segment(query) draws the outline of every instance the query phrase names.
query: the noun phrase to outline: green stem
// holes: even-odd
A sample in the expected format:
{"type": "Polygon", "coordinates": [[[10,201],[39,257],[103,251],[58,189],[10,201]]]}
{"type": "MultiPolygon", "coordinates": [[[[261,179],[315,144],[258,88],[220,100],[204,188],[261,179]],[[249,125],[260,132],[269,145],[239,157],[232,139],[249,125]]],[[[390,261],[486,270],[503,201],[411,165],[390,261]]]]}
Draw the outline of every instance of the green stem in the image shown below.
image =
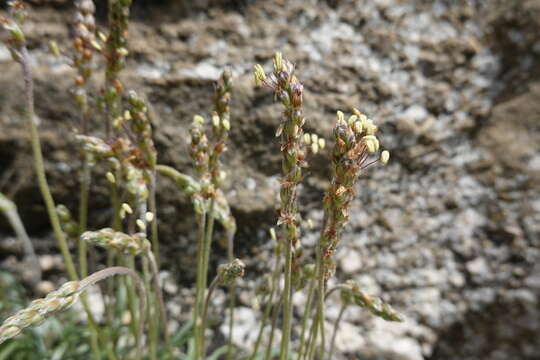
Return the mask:
{"type": "Polygon", "coordinates": [[[157,329],[155,316],[153,312],[154,307],[152,306],[153,298],[150,291],[151,287],[150,271],[149,270],[148,257],[142,255],[142,262],[143,276],[145,284],[147,301],[147,316],[149,323],[149,356],[151,360],[157,360],[157,337],[158,333],[157,329]]]}
{"type": "Polygon", "coordinates": [[[201,326],[200,317],[202,314],[202,303],[206,286],[203,283],[204,246],[205,238],[206,216],[204,210],[203,213],[199,214],[198,225],[198,239],[197,262],[196,285],[196,297],[194,309],[194,318],[193,322],[194,326],[195,344],[195,358],[196,360],[200,359],[201,348],[202,344],[200,330],[201,326]]]}
{"type": "Polygon", "coordinates": [[[318,292],[318,310],[320,326],[321,337],[320,348],[320,360],[324,360],[325,356],[325,331],[324,327],[325,315],[324,308],[325,290],[324,267],[321,262],[321,266],[319,266],[318,292]]]}
{"type": "MultiPolygon", "coordinates": [[[[207,294],[205,299],[203,311],[201,319],[201,327],[204,332],[205,327],[206,328],[208,312],[209,304],[212,295],[219,282],[220,278],[219,276],[216,276],[208,288],[207,294]]],[[[202,340],[202,356],[204,359],[205,355],[205,340],[203,335],[202,340]]]]}
{"type": "Polygon", "coordinates": [[[149,210],[153,213],[154,218],[150,225],[151,227],[151,234],[152,250],[155,257],[156,264],[159,269],[160,263],[160,253],[159,246],[158,229],[158,225],[156,197],[156,184],[157,178],[155,168],[152,172],[150,182],[149,206],[149,210]]]}
{"type": "MultiPolygon", "coordinates": [[[[284,273],[285,281],[284,290],[282,295],[283,299],[283,309],[282,339],[280,353],[280,360],[288,360],[288,355],[289,345],[291,329],[292,295],[291,279],[292,269],[292,244],[289,238],[285,246],[285,266],[284,273]]],[[[287,228],[286,226],[285,230],[288,234],[287,228]]]]}
{"type": "MultiPolygon", "coordinates": [[[[297,360],[301,360],[305,344],[305,331],[306,333],[308,319],[311,313],[312,308],[312,304],[315,286],[316,282],[316,278],[314,276],[310,281],[308,292],[308,296],[302,320],[301,330],[300,341],[297,360]]],[[[317,274],[318,264],[316,264],[315,274],[317,274]]]]}
{"type": "Polygon", "coordinates": [[[29,260],[29,264],[31,267],[32,280],[37,284],[42,278],[42,274],[39,262],[30,238],[27,233],[23,223],[20,218],[15,204],[1,193],[0,194],[0,211],[2,211],[15,232],[22,246],[26,260],[29,260]]]}
{"type": "MultiPolygon", "coordinates": [[[[87,227],[88,209],[88,203],[90,180],[91,173],[90,172],[90,166],[88,160],[87,155],[83,155],[84,157],[81,172],[80,198],[79,207],[79,236],[86,231],[87,227]]],[[[82,278],[86,277],[88,273],[87,256],[87,244],[79,239],[78,243],[79,269],[82,278]]]]}
{"type": "MultiPolygon", "coordinates": [[[[26,46],[21,46],[20,50],[21,56],[21,64],[24,78],[27,122],[30,132],[34,163],[39,188],[43,197],[52,227],[65,263],[66,268],[70,279],[74,281],[79,279],[69,249],[66,239],[62,230],[58,216],[55,208],[55,204],[49,188],[45,173],[42,151],[36,122],[37,120],[34,109],[34,98],[33,79],[30,56],[26,46]]],[[[87,303],[85,295],[81,299],[88,317],[92,333],[97,331],[97,335],[91,335],[95,338],[105,339],[99,335],[99,330],[87,303]]],[[[96,341],[92,341],[93,354],[98,358],[100,352],[96,341]]]]}
{"type": "Polygon", "coordinates": [[[205,237],[204,248],[203,275],[204,283],[204,287],[206,288],[208,281],[209,260],[210,256],[213,236],[213,232],[215,216],[214,208],[215,206],[215,200],[212,198],[210,201],[207,216],[207,223],[205,237]]]}
{"type": "Polygon", "coordinates": [[[277,287],[277,280],[278,280],[281,268],[281,263],[280,258],[278,253],[276,257],[276,261],[274,269],[272,276],[272,280],[270,292],[265,308],[258,335],[250,360],[254,360],[260,346],[264,329],[266,326],[273,306],[273,302],[275,291],[277,287]]]}
{"type": "Polygon", "coordinates": [[[162,325],[162,330],[163,334],[166,344],[166,346],[170,353],[172,353],[171,345],[167,327],[168,321],[167,319],[165,303],[164,304],[163,296],[159,282],[159,273],[156,259],[152,251],[148,251],[147,255],[152,273],[153,279],[153,284],[154,292],[157,298],[157,304],[159,312],[162,325]]]}
{"type": "Polygon", "coordinates": [[[270,334],[268,343],[265,355],[265,360],[270,360],[270,359],[273,343],[275,332],[277,325],[278,316],[282,305],[283,303],[283,296],[281,296],[280,300],[277,305],[273,307],[272,322],[270,334]]]}
{"type": "MultiPolygon", "coordinates": [[[[138,335],[140,331],[138,328],[137,316],[136,303],[136,297],[134,288],[133,284],[130,279],[125,278],[125,285],[127,289],[128,301],[128,306],[131,317],[130,327],[136,342],[136,346],[139,347],[141,340],[138,335]]],[[[136,273],[134,257],[132,256],[127,256],[127,267],[131,270],[136,273]]]]}
{"type": "Polygon", "coordinates": [[[319,314],[317,311],[315,318],[312,323],[310,336],[308,344],[308,352],[306,353],[307,357],[306,359],[313,359],[314,353],[316,346],[316,342],[318,334],[319,326],[319,314]]]}
{"type": "Polygon", "coordinates": [[[332,336],[330,350],[329,355],[330,359],[332,359],[334,352],[337,333],[338,328],[344,313],[347,307],[347,303],[344,303],[341,308],[338,316],[334,325],[333,335],[332,336]]]}
{"type": "MultiPolygon", "coordinates": [[[[227,353],[226,360],[232,360],[233,352],[233,341],[234,319],[234,315],[236,295],[236,288],[235,281],[229,285],[229,336],[227,346],[227,353]]],[[[228,254],[228,258],[230,264],[234,261],[234,232],[228,232],[228,248],[227,246],[228,254]]]]}

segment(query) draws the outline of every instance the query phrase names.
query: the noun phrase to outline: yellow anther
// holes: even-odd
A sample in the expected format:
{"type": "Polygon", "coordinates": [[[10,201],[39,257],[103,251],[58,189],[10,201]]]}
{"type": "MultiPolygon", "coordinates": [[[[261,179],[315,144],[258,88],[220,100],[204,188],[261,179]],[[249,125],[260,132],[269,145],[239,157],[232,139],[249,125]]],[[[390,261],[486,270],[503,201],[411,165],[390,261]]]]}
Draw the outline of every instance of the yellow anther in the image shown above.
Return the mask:
{"type": "Polygon", "coordinates": [[[348,120],[347,122],[349,126],[352,126],[358,118],[356,115],[351,115],[348,120]]]}
{"type": "Polygon", "coordinates": [[[129,204],[125,203],[123,203],[122,206],[122,208],[126,213],[131,214],[133,213],[133,211],[129,204]]]}
{"type": "Polygon", "coordinates": [[[387,164],[389,160],[390,154],[387,150],[383,150],[385,151],[382,151],[380,158],[381,163],[384,165],[386,165],[387,164]]]}
{"type": "Polygon", "coordinates": [[[218,115],[216,114],[215,113],[212,117],[212,124],[214,127],[219,128],[220,124],[220,119],[218,115]]]}
{"type": "Polygon", "coordinates": [[[145,232],[146,230],[146,224],[141,219],[137,219],[136,222],[137,226],[141,231],[145,232]]]}
{"type": "Polygon", "coordinates": [[[107,172],[106,175],[107,180],[111,183],[114,184],[116,183],[116,180],[114,174],[111,172],[107,172]]]}
{"type": "Polygon", "coordinates": [[[145,220],[150,223],[151,222],[154,220],[155,216],[153,212],[146,212],[145,216],[145,220]]]}

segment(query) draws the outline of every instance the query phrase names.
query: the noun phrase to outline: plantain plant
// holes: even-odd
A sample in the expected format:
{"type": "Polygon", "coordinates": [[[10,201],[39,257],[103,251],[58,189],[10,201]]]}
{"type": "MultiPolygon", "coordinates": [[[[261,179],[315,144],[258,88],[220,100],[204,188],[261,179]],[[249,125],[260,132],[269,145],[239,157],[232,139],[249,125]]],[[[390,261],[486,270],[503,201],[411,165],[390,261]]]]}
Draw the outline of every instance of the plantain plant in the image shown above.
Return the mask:
{"type": "MultiPolygon", "coordinates": [[[[26,115],[38,184],[70,281],[4,320],[0,327],[0,345],[70,307],[80,299],[87,315],[90,348],[94,359],[218,359],[274,359],[330,359],[334,356],[336,331],[348,306],[359,306],[388,321],[402,321],[402,317],[388,304],[366,293],[354,282],[346,282],[330,289],[327,284],[335,270],[334,255],[349,217],[350,206],[359,176],[374,163],[386,164],[390,158],[387,150],[381,151],[377,126],[356,108],[347,119],[342,111],[338,111],[333,133],[331,156],[333,172],[329,187],[321,203],[324,219],[313,264],[301,256],[302,249],[300,187],[310,156],[326,148],[326,139],[304,132],[303,84],[297,77],[295,66],[278,52],[273,59],[273,70],[267,73],[260,64],[254,67],[255,84],[271,90],[283,107],[283,116],[277,126],[278,147],[283,161],[277,224],[281,230],[270,229],[270,238],[274,247],[271,273],[265,275],[267,282],[256,343],[252,350],[243,354],[233,343],[236,280],[249,270],[242,261],[234,257],[234,238],[237,226],[224,192],[225,167],[221,163],[234,121],[231,117],[230,106],[234,91],[232,74],[225,69],[216,84],[210,118],[194,115],[190,131],[190,155],[196,172],[195,178],[160,164],[153,138],[154,125],[145,98],[133,90],[125,89],[121,75],[128,53],[128,35],[131,0],[109,0],[109,29],[103,32],[96,29],[93,0],[76,0],[72,50],[65,52],[52,42],[51,51],[58,56],[63,53],[75,70],[74,86],[70,90],[79,113],[79,120],[72,135],[78,142],[81,162],[78,218],[74,218],[67,207],[55,204],[45,176],[34,98],[31,54],[27,48],[23,28],[27,9],[21,1],[12,1],[10,5],[11,17],[0,19],[13,59],[22,66],[26,115]],[[190,320],[174,334],[169,333],[167,310],[159,279],[160,263],[156,193],[159,189],[158,176],[170,178],[191,201],[196,216],[197,266],[194,301],[190,320]],[[208,313],[214,291],[220,285],[228,290],[229,323],[226,344],[210,354],[207,349],[208,313]],[[112,214],[109,227],[93,230],[87,228],[89,209],[88,202],[93,177],[98,167],[104,170],[109,184],[112,214]],[[216,221],[225,229],[228,263],[220,265],[215,275],[209,265],[216,221]],[[108,285],[102,294],[107,316],[98,321],[85,294],[86,288],[106,279],[108,285]],[[334,292],[340,292],[342,306],[329,342],[325,327],[325,300],[334,292]],[[107,249],[107,261],[103,269],[89,275],[88,262],[89,250],[96,246],[107,249]],[[307,294],[307,302],[301,317],[294,319],[292,299],[296,291],[307,294]],[[87,84],[101,66],[103,70],[103,84],[96,92],[87,84]],[[76,262],[68,245],[68,237],[76,240],[78,249],[76,262]],[[281,326],[282,337],[277,352],[274,348],[275,330],[281,326]],[[91,128],[91,119],[102,119],[101,128],[91,128]],[[114,275],[128,275],[120,281],[110,278],[114,275]],[[298,341],[292,341],[295,327],[298,341]],[[269,336],[264,336],[269,325],[269,336]]],[[[15,228],[21,236],[23,225],[16,221],[15,228]]]]}

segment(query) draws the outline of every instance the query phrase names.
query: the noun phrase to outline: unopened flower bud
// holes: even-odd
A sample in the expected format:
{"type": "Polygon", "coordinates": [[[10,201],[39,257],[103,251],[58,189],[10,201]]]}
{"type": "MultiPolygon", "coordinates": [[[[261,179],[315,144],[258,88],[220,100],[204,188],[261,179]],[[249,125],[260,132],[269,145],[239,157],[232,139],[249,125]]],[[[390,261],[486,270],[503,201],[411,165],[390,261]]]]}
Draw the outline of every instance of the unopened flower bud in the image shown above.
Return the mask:
{"type": "Polygon", "coordinates": [[[274,228],[272,226],[269,230],[270,235],[272,239],[273,240],[277,242],[277,236],[274,228]]]}
{"type": "Polygon", "coordinates": [[[266,80],[266,76],[264,71],[261,65],[258,64],[254,66],[254,72],[255,82],[257,86],[259,86],[266,80]]]}
{"type": "Polygon", "coordinates": [[[103,32],[100,31],[96,34],[98,34],[98,36],[102,42],[106,42],[107,41],[107,37],[103,32]]]}
{"type": "Polygon", "coordinates": [[[193,123],[198,124],[204,124],[204,119],[203,117],[199,115],[195,115],[193,118],[193,123]]]}
{"type": "Polygon", "coordinates": [[[357,120],[357,116],[355,115],[351,115],[348,120],[347,122],[349,126],[352,126],[355,122],[357,120]]]}
{"type": "MultiPolygon", "coordinates": [[[[97,41],[93,40],[90,42],[91,44],[96,50],[101,51],[102,49],[101,45],[97,42],[97,41]]],[[[127,50],[125,51],[127,52],[127,50]]],[[[125,54],[127,55],[127,53],[125,54]]]]}
{"type": "Polygon", "coordinates": [[[361,121],[358,121],[354,123],[354,129],[355,133],[360,134],[362,133],[363,129],[363,127],[361,121]]]}
{"type": "Polygon", "coordinates": [[[314,227],[314,225],[312,219],[308,219],[307,221],[307,225],[308,229],[312,230],[314,227]]]}
{"type": "Polygon", "coordinates": [[[315,142],[311,144],[311,149],[314,154],[317,154],[319,150],[319,147],[318,142],[315,142]]]}
{"type": "Polygon", "coordinates": [[[129,53],[129,52],[126,48],[122,47],[122,48],[117,49],[117,54],[121,56],[126,57],[129,53]]]}
{"type": "Polygon", "coordinates": [[[319,138],[318,140],[318,144],[320,148],[320,149],[324,149],[326,145],[326,142],[324,138],[319,138]]]}
{"type": "Polygon", "coordinates": [[[52,56],[53,54],[55,57],[59,57],[60,55],[60,51],[58,45],[56,41],[52,40],[53,41],[50,41],[49,45],[52,56]]]}
{"type": "Polygon", "coordinates": [[[310,145],[311,143],[311,135],[309,133],[305,133],[303,136],[304,143],[307,145],[310,145]]]}
{"type": "Polygon", "coordinates": [[[338,110],[337,113],[337,118],[338,120],[336,121],[340,122],[340,123],[345,121],[344,118],[344,114],[343,112],[338,110]]]}
{"type": "Polygon", "coordinates": [[[317,143],[318,141],[318,135],[316,134],[311,134],[311,142],[313,143],[317,143]]]}
{"type": "Polygon", "coordinates": [[[277,51],[274,57],[274,66],[277,71],[281,71],[283,66],[282,55],[282,53],[277,51]]]}

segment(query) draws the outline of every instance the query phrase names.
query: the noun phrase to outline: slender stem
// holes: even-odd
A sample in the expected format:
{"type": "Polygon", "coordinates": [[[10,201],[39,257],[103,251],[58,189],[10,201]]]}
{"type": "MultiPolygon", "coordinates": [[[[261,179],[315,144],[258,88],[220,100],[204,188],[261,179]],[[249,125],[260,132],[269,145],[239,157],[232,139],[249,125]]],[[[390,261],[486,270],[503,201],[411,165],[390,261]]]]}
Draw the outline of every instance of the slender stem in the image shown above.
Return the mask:
{"type": "Polygon", "coordinates": [[[163,296],[159,282],[159,273],[156,259],[152,251],[148,251],[147,256],[150,264],[150,268],[152,272],[154,292],[157,298],[158,302],[157,301],[161,321],[162,325],[162,329],[165,341],[168,349],[171,350],[170,345],[171,347],[167,326],[168,322],[167,317],[165,304],[163,298],[163,296]]]}
{"type": "Polygon", "coordinates": [[[313,359],[316,346],[316,341],[318,334],[319,326],[319,319],[318,312],[312,324],[311,328],[312,332],[311,331],[309,342],[309,348],[308,346],[309,351],[305,354],[307,355],[306,359],[313,359]]]}
{"type": "MultiPolygon", "coordinates": [[[[141,339],[137,336],[140,330],[138,327],[136,307],[136,302],[135,293],[132,282],[125,278],[125,285],[127,289],[128,301],[128,306],[131,317],[130,327],[132,332],[135,337],[136,345],[139,346],[141,339]]],[[[131,270],[136,273],[134,257],[132,256],[126,256],[126,260],[125,263],[127,263],[127,267],[131,270]]]]}
{"type": "MultiPolygon", "coordinates": [[[[202,287],[199,300],[199,309],[201,316],[204,312],[204,294],[207,286],[208,276],[209,260],[211,248],[214,220],[214,212],[215,200],[211,199],[209,204],[208,211],[206,215],[206,224],[205,228],[202,258],[202,265],[201,269],[202,273],[202,277],[200,285],[202,287]]],[[[204,359],[204,344],[205,324],[201,319],[198,331],[199,345],[198,349],[199,351],[198,356],[204,359]]]]}
{"type": "Polygon", "coordinates": [[[215,204],[215,200],[212,198],[210,201],[207,216],[207,223],[205,236],[204,249],[203,275],[204,283],[205,288],[208,282],[209,258],[210,258],[211,248],[213,236],[213,232],[215,216],[215,210],[214,212],[215,204]]]}
{"type": "MultiPolygon", "coordinates": [[[[213,280],[208,288],[206,298],[204,303],[204,307],[202,315],[201,322],[202,326],[201,327],[203,331],[206,327],[209,304],[211,297],[214,291],[217,286],[220,279],[219,275],[213,279],[213,280]]],[[[203,359],[205,356],[205,340],[203,335],[202,342],[202,353],[203,359]]]]}
{"type": "MultiPolygon", "coordinates": [[[[232,360],[233,352],[233,341],[234,319],[234,315],[236,296],[236,286],[234,281],[229,286],[229,336],[227,346],[227,353],[226,360],[232,360]]],[[[228,231],[228,245],[227,249],[228,253],[228,260],[231,264],[234,260],[234,232],[228,231]]]]}
{"type": "MultiPolygon", "coordinates": [[[[90,170],[90,166],[88,161],[88,157],[85,153],[84,156],[81,172],[80,197],[79,208],[79,236],[86,231],[87,227],[88,207],[88,203],[90,180],[91,175],[90,170]]],[[[79,270],[82,278],[83,277],[87,276],[88,271],[87,258],[87,244],[79,239],[78,243],[79,249],[78,255],[79,257],[79,270]]]]}
{"type": "Polygon", "coordinates": [[[34,156],[34,165],[37,175],[38,184],[43,197],[54,233],[65,262],[66,268],[71,279],[78,280],[78,276],[63,232],[55,208],[55,204],[49,188],[45,173],[43,157],[36,123],[37,119],[34,110],[33,83],[32,72],[30,62],[30,56],[26,47],[24,45],[20,50],[22,58],[21,62],[24,76],[27,117],[27,122],[30,129],[32,147],[34,156]]]}
{"type": "MultiPolygon", "coordinates": [[[[83,291],[88,287],[93,285],[98,282],[115,275],[128,275],[137,287],[138,294],[140,299],[139,306],[140,319],[139,320],[139,332],[136,336],[140,339],[142,339],[143,332],[142,331],[144,323],[144,316],[146,309],[145,287],[142,281],[135,271],[125,267],[113,267],[104,269],[93,274],[80,281],[80,285],[79,292],[83,291]]],[[[136,359],[142,359],[142,342],[139,342],[136,359]]]]}
{"type": "MultiPolygon", "coordinates": [[[[314,293],[315,286],[316,282],[316,278],[314,276],[310,281],[308,292],[308,296],[303,315],[301,328],[300,343],[299,347],[297,360],[301,360],[305,344],[305,331],[306,333],[308,319],[312,311],[312,304],[314,293]]],[[[315,274],[317,273],[318,263],[315,270],[315,274]]]]}
{"type": "Polygon", "coordinates": [[[255,346],[251,356],[249,360],[254,360],[257,353],[262,340],[263,331],[267,324],[273,305],[273,300],[281,268],[281,259],[278,254],[276,257],[275,267],[272,276],[272,282],[270,291],[261,322],[261,324],[255,346]]]}
{"type": "MultiPolygon", "coordinates": [[[[34,162],[39,187],[43,197],[52,227],[65,263],[68,274],[71,280],[78,280],[79,278],[74,265],[65,236],[62,230],[58,216],[55,208],[55,204],[49,188],[45,173],[42,151],[36,122],[37,120],[34,109],[34,98],[33,79],[30,56],[26,46],[21,46],[20,50],[21,58],[21,62],[25,87],[25,93],[27,121],[30,131],[34,162]]],[[[99,336],[99,329],[94,319],[89,307],[85,295],[81,299],[89,320],[91,331],[98,332],[99,339],[104,339],[103,336],[99,336]]],[[[100,352],[93,343],[93,353],[100,352]]]]}
{"type": "MultiPolygon", "coordinates": [[[[113,323],[114,319],[114,305],[112,300],[114,297],[113,295],[115,282],[113,278],[108,278],[106,285],[106,314],[107,324],[112,328],[113,323]]],[[[107,249],[107,258],[106,262],[108,268],[114,266],[115,258],[115,251],[111,249],[107,249]]]]}
{"type": "Polygon", "coordinates": [[[339,327],[339,324],[347,307],[347,303],[343,303],[340,310],[339,314],[334,325],[333,335],[332,336],[330,349],[329,356],[331,360],[332,358],[334,353],[336,336],[337,336],[337,331],[339,327]]]}
{"type": "Polygon", "coordinates": [[[153,254],[155,255],[155,260],[158,269],[160,265],[160,256],[158,232],[158,225],[156,197],[156,183],[157,179],[155,169],[153,169],[151,176],[149,190],[149,210],[153,213],[154,217],[153,221],[151,223],[151,238],[153,254]]]}
{"type": "Polygon", "coordinates": [[[321,266],[319,266],[318,293],[318,309],[317,313],[319,314],[320,330],[321,334],[320,351],[320,360],[324,360],[325,356],[325,330],[324,328],[325,314],[324,310],[325,290],[324,267],[321,262],[321,266]]]}
{"type": "Polygon", "coordinates": [[[42,278],[42,274],[39,262],[33,247],[30,237],[29,237],[17,211],[16,205],[10,200],[0,193],[0,209],[5,215],[16,234],[22,246],[26,258],[29,262],[32,269],[31,274],[32,272],[33,281],[37,284],[42,278]]]}
{"type": "Polygon", "coordinates": [[[288,240],[285,246],[285,266],[284,273],[285,281],[284,290],[282,295],[283,299],[283,311],[282,338],[280,354],[280,360],[288,360],[288,352],[291,328],[292,296],[291,278],[292,270],[292,243],[288,240]]]}
{"type": "Polygon", "coordinates": [[[151,286],[150,271],[149,272],[148,257],[143,255],[142,260],[143,277],[145,284],[147,300],[148,305],[147,310],[149,325],[149,333],[148,337],[149,341],[149,356],[151,360],[157,360],[157,334],[158,336],[157,328],[156,319],[153,312],[153,308],[152,304],[153,298],[150,290],[151,286]]]}
{"type": "Polygon", "coordinates": [[[203,283],[204,246],[205,238],[206,216],[205,212],[198,215],[198,239],[197,262],[196,285],[196,295],[194,312],[194,318],[193,322],[194,326],[195,344],[195,359],[200,359],[201,348],[202,344],[200,331],[201,327],[200,317],[202,314],[202,303],[206,286],[203,283]]]}
{"type": "Polygon", "coordinates": [[[344,284],[340,284],[333,287],[325,293],[325,300],[332,295],[335,291],[342,290],[349,290],[352,288],[349,286],[344,284]]]}
{"type": "Polygon", "coordinates": [[[271,352],[272,349],[275,332],[277,325],[278,316],[280,312],[281,307],[283,303],[283,296],[281,296],[280,300],[277,305],[273,307],[272,322],[270,334],[268,343],[265,355],[265,360],[270,360],[271,352]]]}

